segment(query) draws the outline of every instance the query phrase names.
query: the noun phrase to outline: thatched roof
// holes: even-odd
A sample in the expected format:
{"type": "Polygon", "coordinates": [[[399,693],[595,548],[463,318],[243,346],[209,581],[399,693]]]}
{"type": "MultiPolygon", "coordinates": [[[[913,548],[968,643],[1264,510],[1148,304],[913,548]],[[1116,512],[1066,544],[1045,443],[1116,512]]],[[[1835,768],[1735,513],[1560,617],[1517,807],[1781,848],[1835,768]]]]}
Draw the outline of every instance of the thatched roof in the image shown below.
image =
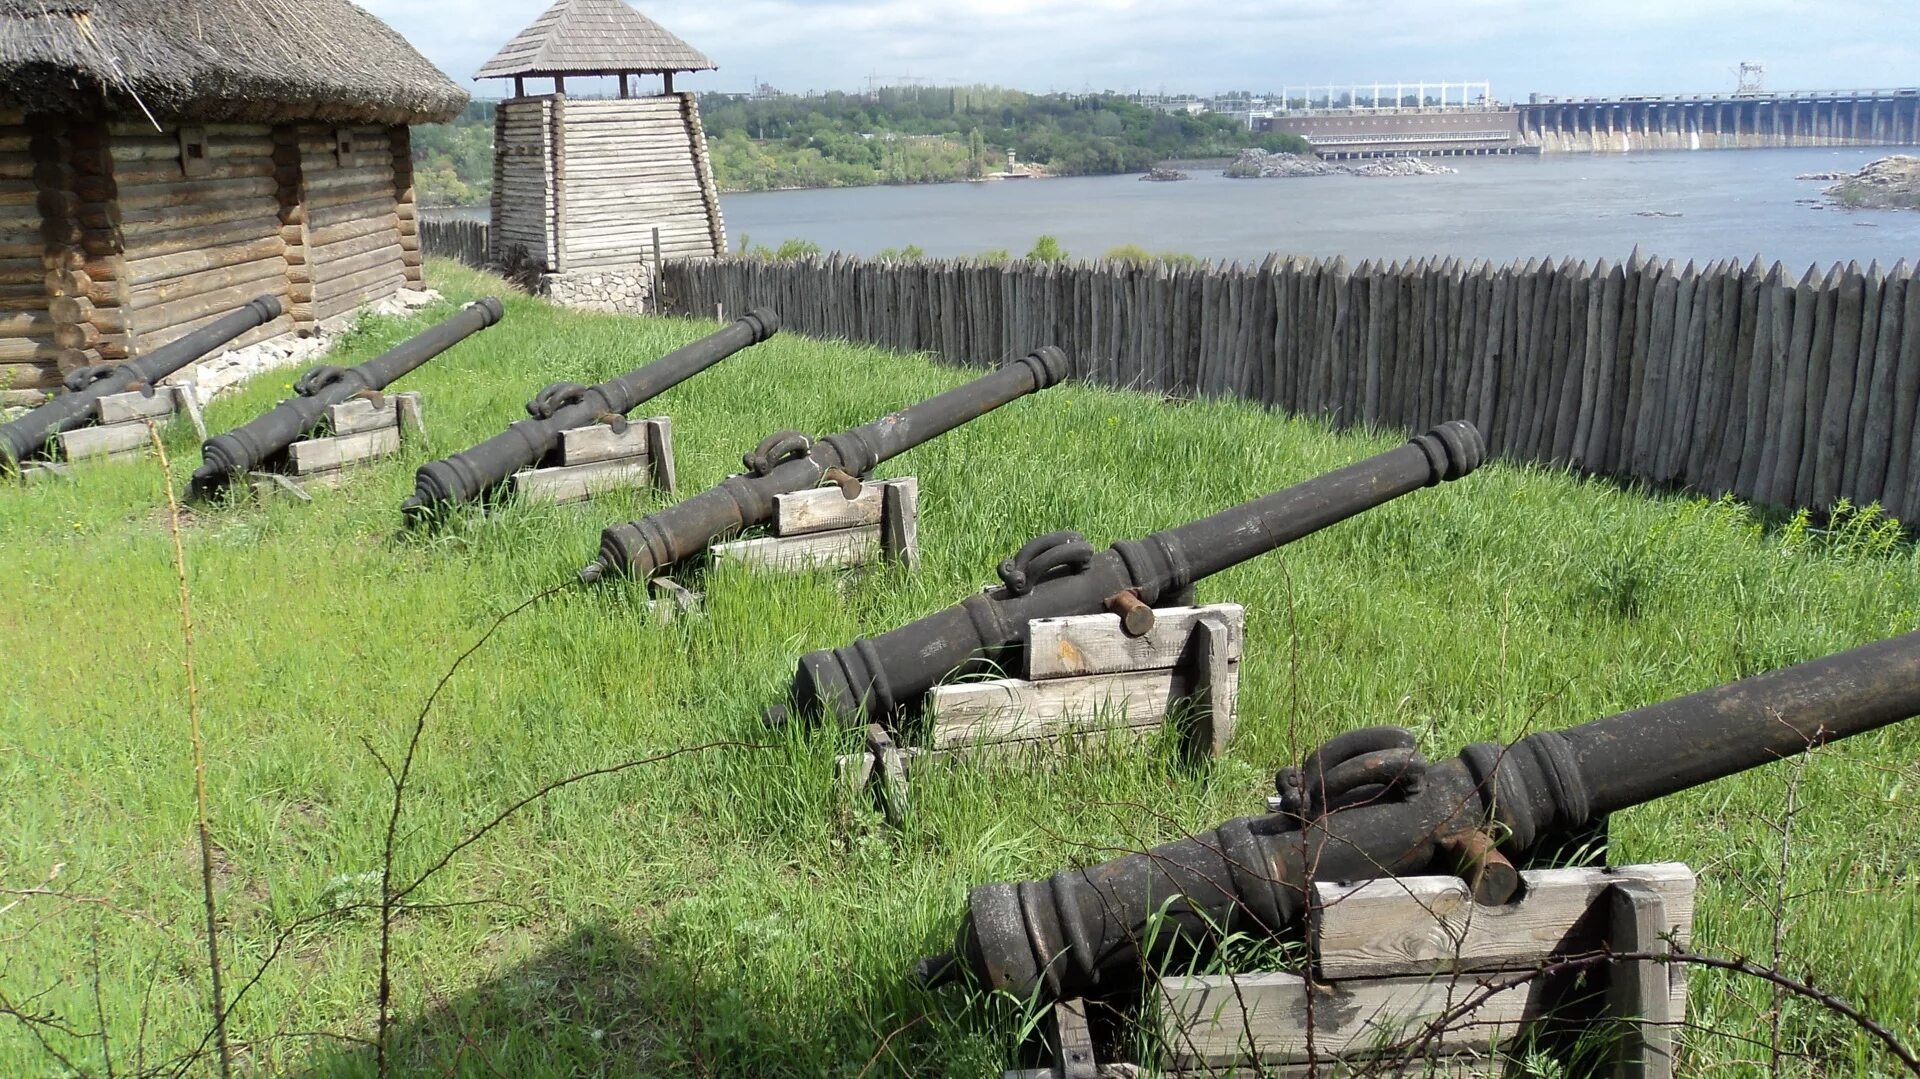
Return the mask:
{"type": "Polygon", "coordinates": [[[716,69],[716,64],[692,46],[620,0],[558,0],[540,18],[510,41],[475,75],[475,79],[523,76],[603,75],[625,73],[653,74],[716,69]]]}
{"type": "Polygon", "coordinates": [[[0,0],[0,108],[139,118],[146,114],[203,120],[401,123],[445,121],[462,109],[469,97],[384,22],[346,0],[0,0]]]}

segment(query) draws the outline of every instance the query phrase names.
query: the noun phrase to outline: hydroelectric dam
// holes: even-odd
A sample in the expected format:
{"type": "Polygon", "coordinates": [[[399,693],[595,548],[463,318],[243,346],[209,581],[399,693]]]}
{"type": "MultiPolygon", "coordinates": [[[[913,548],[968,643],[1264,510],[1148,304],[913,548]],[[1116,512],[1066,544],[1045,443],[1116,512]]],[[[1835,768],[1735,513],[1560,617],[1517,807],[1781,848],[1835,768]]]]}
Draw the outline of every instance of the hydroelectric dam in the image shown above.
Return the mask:
{"type": "Polygon", "coordinates": [[[1336,98],[1330,87],[1324,99],[1306,99],[1305,107],[1278,109],[1249,119],[1254,131],[1294,133],[1306,139],[1318,157],[1336,159],[1412,156],[1438,157],[1492,154],[1854,146],[1920,146],[1920,88],[1736,92],[1608,97],[1563,97],[1532,93],[1524,102],[1500,103],[1490,95],[1429,98],[1422,83],[1420,94],[1365,98],[1356,91],[1336,98]]]}

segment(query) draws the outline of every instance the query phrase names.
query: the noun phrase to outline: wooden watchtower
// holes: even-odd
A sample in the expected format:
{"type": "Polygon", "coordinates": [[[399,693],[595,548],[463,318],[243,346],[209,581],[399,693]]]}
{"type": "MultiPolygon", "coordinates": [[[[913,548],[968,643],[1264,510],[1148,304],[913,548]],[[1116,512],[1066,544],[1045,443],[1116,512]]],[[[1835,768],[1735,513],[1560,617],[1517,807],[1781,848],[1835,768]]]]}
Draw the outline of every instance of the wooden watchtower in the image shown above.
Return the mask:
{"type": "Polygon", "coordinates": [[[715,69],[710,59],[621,0],[559,0],[485,65],[475,78],[512,78],[515,94],[497,108],[490,258],[497,263],[536,272],[556,300],[619,310],[640,310],[644,302],[638,292],[651,277],[654,229],[659,229],[662,257],[709,257],[726,252],[724,227],[695,95],[673,91],[675,73],[715,69]],[[618,99],[569,99],[567,77],[618,77],[618,99]],[[663,86],[658,94],[638,95],[635,79],[659,75],[663,86]],[[527,94],[528,78],[552,79],[551,94],[527,94]]]}

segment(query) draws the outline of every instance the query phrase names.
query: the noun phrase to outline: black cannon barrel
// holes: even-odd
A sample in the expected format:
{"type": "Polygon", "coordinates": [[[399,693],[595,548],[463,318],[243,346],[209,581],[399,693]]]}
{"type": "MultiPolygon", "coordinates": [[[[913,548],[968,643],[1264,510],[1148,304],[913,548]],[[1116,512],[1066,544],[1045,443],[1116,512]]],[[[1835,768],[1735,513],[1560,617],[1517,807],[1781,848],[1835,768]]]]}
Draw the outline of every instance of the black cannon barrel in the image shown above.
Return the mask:
{"type": "Polygon", "coordinates": [[[497,323],[505,314],[498,298],[488,297],[465,305],[457,314],[410,338],[381,355],[350,369],[324,364],[307,371],[295,385],[296,394],[243,426],[208,440],[202,447],[203,463],[193,474],[192,489],[196,496],[207,497],[224,488],[231,480],[263,465],[320,425],[327,409],[363,392],[380,390],[469,337],[497,323]]]}
{"type": "MultiPolygon", "coordinates": [[[[1466,475],[1485,457],[1484,442],[1472,424],[1454,420],[1393,450],[1179,527],[1120,543],[1097,555],[1077,533],[1057,533],[1034,541],[1001,566],[1002,587],[972,596],[958,605],[892,631],[841,648],[813,652],[800,659],[789,701],[792,712],[807,719],[884,717],[913,711],[926,691],[950,676],[1002,668],[1025,646],[1029,620],[1098,613],[1124,592],[1150,606],[1179,595],[1200,579],[1415,490],[1466,475]]],[[[776,723],[790,713],[778,705],[767,713],[776,723]]]]}
{"type": "Polygon", "coordinates": [[[261,296],[209,324],[132,361],[116,365],[98,365],[74,371],[65,378],[66,392],[15,421],[0,427],[0,463],[17,462],[42,451],[51,437],[96,421],[101,398],[157,382],[247,332],[279,317],[285,311],[277,296],[261,296]]]}
{"type": "Polygon", "coordinates": [[[879,464],[1020,398],[1056,384],[1071,374],[1068,356],[1056,347],[1045,347],[978,379],[862,426],[812,442],[794,431],[773,434],[744,459],[750,472],[730,477],[712,489],[642,519],[612,526],[603,531],[599,558],[581,570],[582,580],[595,581],[610,573],[644,577],[696,555],[717,539],[772,520],[775,495],[814,488],[835,468],[850,477],[863,477],[879,464]]]}
{"type": "Polygon", "coordinates": [[[1293,937],[1304,927],[1310,883],[1505,868],[1481,877],[1475,893],[1485,902],[1510,898],[1515,877],[1509,860],[1590,827],[1605,815],[1920,715],[1920,632],[1908,634],[1557,732],[1537,732],[1509,746],[1487,743],[1468,746],[1457,757],[1431,766],[1419,757],[1409,731],[1378,727],[1345,733],[1281,776],[1283,813],[1230,820],[1213,831],[1040,881],[991,884],[973,889],[955,953],[922,960],[918,974],[932,985],[969,975],[980,985],[1059,999],[1110,989],[1124,993],[1141,967],[1194,956],[1231,932],[1293,937]],[[1143,944],[1156,914],[1165,914],[1150,952],[1143,944]]]}
{"type": "Polygon", "coordinates": [[[542,461],[559,445],[560,433],[626,412],[744,349],[764,341],[779,331],[779,319],[771,310],[756,308],[720,331],[672,351],[653,362],[621,376],[589,387],[563,381],[544,388],[526,407],[531,419],[513,422],[505,432],[460,453],[422,466],[416,475],[416,492],[401,507],[411,519],[424,515],[435,508],[479,499],[506,482],[514,472],[542,461]]]}

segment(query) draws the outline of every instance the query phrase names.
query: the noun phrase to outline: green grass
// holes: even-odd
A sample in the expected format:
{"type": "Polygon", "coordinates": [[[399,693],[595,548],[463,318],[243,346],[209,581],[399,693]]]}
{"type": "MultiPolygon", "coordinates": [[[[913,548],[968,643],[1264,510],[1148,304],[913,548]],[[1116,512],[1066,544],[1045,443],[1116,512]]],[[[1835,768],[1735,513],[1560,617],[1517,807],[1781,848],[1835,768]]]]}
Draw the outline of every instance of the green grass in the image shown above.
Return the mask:
{"type": "MultiPolygon", "coordinates": [[[[1160,755],[1097,746],[1045,773],[954,767],[916,778],[914,819],[903,834],[836,814],[830,758],[853,742],[838,732],[776,738],[774,748],[700,753],[563,790],[467,850],[417,898],[452,906],[404,918],[396,941],[398,1074],[470,1076],[989,1074],[1012,1062],[1015,1009],[910,987],[910,961],[947,946],[970,884],[1032,876],[1262,809],[1273,771],[1322,738],[1355,725],[1392,722],[1416,728],[1429,755],[1621,710],[1915,628],[1920,561],[1867,514],[1827,531],[1757,523],[1738,506],[1647,496],[1549,471],[1496,464],[1461,482],[1421,492],[1203,583],[1200,599],[1243,602],[1249,614],[1240,733],[1227,759],[1200,773],[1160,755]]],[[[396,758],[433,683],[494,618],[591,558],[601,526],[643,510],[644,498],[468,515],[433,534],[401,535],[397,508],[418,464],[495,434],[549,380],[596,381],[709,331],[709,323],[573,314],[509,296],[507,320],[402,382],[424,393],[430,441],[305,505],[287,501],[194,508],[186,528],[231,984],[251,976],[283,924],[370,894],[391,794],[368,745],[396,758]]],[[[990,581],[994,563],[1035,534],[1069,526],[1102,543],[1174,524],[1391,447],[1396,437],[1343,434],[1239,404],[1182,404],[1070,384],[1013,404],[881,468],[921,477],[923,572],[706,577],[706,616],[658,625],[635,586],[566,591],[513,620],[452,679],[431,717],[401,838],[401,875],[422,870],[470,829],[544,782],[588,768],[714,740],[768,741],[758,710],[782,694],[796,655],[926,615],[990,581]]],[[[14,1006],[61,1016],[82,1034],[105,1022],[118,1075],[192,1049],[207,1027],[181,641],[158,463],[83,467],[72,482],[0,490],[0,888],[52,887],[106,904],[0,894],[0,989],[14,1006]]],[[[1920,1039],[1920,724],[1822,750],[1806,769],[1786,882],[1775,828],[1791,772],[1780,764],[1616,817],[1615,860],[1687,860],[1703,874],[1696,942],[1703,949],[1770,957],[1775,891],[1796,894],[1785,929],[1786,964],[1920,1039]]],[[[964,381],[976,373],[846,344],[778,337],[641,408],[673,417],[682,490],[710,486],[769,430],[835,431],[964,381]]],[[[318,1034],[370,1034],[376,955],[373,919],[347,915],[300,929],[237,1010],[235,1035],[250,1073],[336,1079],[373,1074],[365,1047],[318,1034]]],[[[1762,986],[1695,972],[1692,1018],[1730,1036],[1693,1036],[1690,1074],[1764,1070],[1770,996],[1762,986]]],[[[1790,1003],[1784,1030],[1797,1073],[1884,1074],[1891,1061],[1834,1018],[1790,1003]]],[[[67,1074],[19,1023],[0,1017],[0,1075],[67,1074]]],[[[208,411],[214,431],[238,424],[287,392],[290,372],[272,374],[208,411]]],[[[369,322],[334,362],[361,360],[448,311],[369,322]]],[[[100,1041],[51,1031],[50,1044],[90,1075],[108,1072],[100,1041]]],[[[479,275],[436,263],[437,284],[461,300],[490,287],[479,275]]],[[[171,434],[177,482],[199,461],[190,437],[171,434]]]]}

